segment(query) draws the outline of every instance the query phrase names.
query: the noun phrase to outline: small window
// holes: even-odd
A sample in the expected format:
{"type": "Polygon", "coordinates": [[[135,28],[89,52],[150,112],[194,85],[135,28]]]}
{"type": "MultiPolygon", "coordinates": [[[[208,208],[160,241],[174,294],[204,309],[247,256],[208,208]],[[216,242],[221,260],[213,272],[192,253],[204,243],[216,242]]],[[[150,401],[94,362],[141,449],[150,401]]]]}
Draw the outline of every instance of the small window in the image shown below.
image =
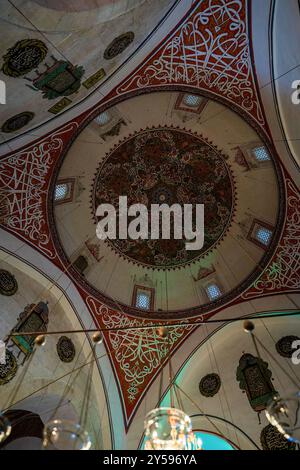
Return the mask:
{"type": "Polygon", "coordinates": [[[270,225],[264,222],[254,219],[247,238],[254,243],[260,247],[264,249],[270,244],[272,238],[273,232],[273,227],[270,225]]]}
{"type": "Polygon", "coordinates": [[[220,289],[218,285],[216,284],[210,284],[206,286],[206,292],[210,300],[213,301],[220,297],[222,294],[220,289]]]}
{"type": "Polygon", "coordinates": [[[209,101],[201,96],[185,93],[179,93],[178,97],[175,104],[175,109],[181,111],[192,113],[195,113],[199,115],[202,113],[209,101]]]}
{"type": "Polygon", "coordinates": [[[272,231],[264,227],[259,227],[256,231],[256,235],[255,233],[256,238],[258,241],[266,246],[268,246],[270,242],[272,235],[272,231]]]}
{"type": "Polygon", "coordinates": [[[73,265],[82,275],[84,272],[88,267],[88,262],[85,256],[81,255],[77,257],[73,264],[73,265]]]}
{"type": "Polygon", "coordinates": [[[132,305],[138,309],[143,310],[153,310],[154,306],[154,289],[148,287],[135,285],[134,287],[132,305]]]}
{"type": "Polygon", "coordinates": [[[185,94],[183,100],[183,102],[186,106],[191,107],[197,107],[200,105],[201,101],[201,97],[200,97],[196,95],[185,94]]]}
{"type": "Polygon", "coordinates": [[[73,178],[69,178],[67,179],[63,179],[58,181],[55,187],[54,196],[54,201],[56,204],[60,204],[68,202],[72,202],[73,198],[75,179],[73,178]]]}
{"type": "Polygon", "coordinates": [[[55,197],[54,195],[55,201],[60,201],[65,199],[68,197],[69,191],[68,184],[66,183],[62,184],[57,184],[55,188],[55,197]]]}
{"type": "Polygon", "coordinates": [[[142,309],[149,310],[150,308],[150,294],[145,292],[139,292],[137,293],[136,302],[136,307],[142,309]]]}
{"type": "Polygon", "coordinates": [[[111,119],[110,114],[108,112],[104,112],[100,114],[95,118],[95,121],[98,125],[103,126],[108,123],[111,119]]]}
{"type": "Polygon", "coordinates": [[[267,150],[264,146],[260,146],[253,149],[252,151],[255,158],[258,162],[263,162],[270,161],[270,156],[267,150]]]}

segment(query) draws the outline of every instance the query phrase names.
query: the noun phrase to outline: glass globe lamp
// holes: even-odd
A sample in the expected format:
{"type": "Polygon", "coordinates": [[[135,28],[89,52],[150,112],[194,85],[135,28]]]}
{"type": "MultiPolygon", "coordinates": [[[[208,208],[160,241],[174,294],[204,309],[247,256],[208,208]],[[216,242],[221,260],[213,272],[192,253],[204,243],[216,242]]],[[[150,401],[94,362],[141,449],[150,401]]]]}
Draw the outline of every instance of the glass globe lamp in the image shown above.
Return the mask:
{"type": "Polygon", "coordinates": [[[89,450],[91,446],[91,441],[89,436],[87,432],[82,429],[80,425],[71,421],[65,420],[54,419],[46,424],[43,433],[43,449],[48,450],[89,450]]]}
{"type": "Polygon", "coordinates": [[[196,436],[193,432],[191,432],[189,438],[188,438],[186,450],[196,451],[197,450],[202,450],[202,446],[203,444],[201,438],[196,436]]]}
{"type": "Polygon", "coordinates": [[[1,443],[10,435],[12,427],[11,429],[11,426],[10,422],[8,419],[4,414],[0,413],[0,443],[1,443]]]}
{"type": "Polygon", "coordinates": [[[270,423],[277,428],[279,432],[283,434],[288,441],[294,442],[300,444],[300,393],[299,391],[286,398],[282,398],[279,396],[275,396],[269,405],[266,411],[266,415],[270,423]]]}
{"type": "Polygon", "coordinates": [[[145,436],[146,440],[145,445],[145,449],[150,450],[187,450],[193,437],[191,421],[188,415],[186,415],[183,411],[173,408],[164,407],[166,408],[157,408],[148,413],[145,419],[145,436]]]}

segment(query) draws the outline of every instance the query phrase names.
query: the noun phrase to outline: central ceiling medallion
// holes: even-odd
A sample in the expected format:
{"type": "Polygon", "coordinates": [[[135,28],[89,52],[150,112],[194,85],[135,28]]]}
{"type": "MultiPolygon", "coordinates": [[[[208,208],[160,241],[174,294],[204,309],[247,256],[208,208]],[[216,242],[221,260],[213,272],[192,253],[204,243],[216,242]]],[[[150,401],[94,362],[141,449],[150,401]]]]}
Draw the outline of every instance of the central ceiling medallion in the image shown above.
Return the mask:
{"type": "Polygon", "coordinates": [[[214,247],[223,237],[230,223],[234,205],[234,184],[229,167],[223,154],[214,146],[202,137],[185,130],[164,127],[143,130],[126,139],[113,149],[102,163],[96,176],[93,191],[93,203],[94,215],[99,204],[109,203],[118,208],[119,196],[127,196],[129,205],[140,203],[146,205],[150,212],[151,204],[181,204],[204,204],[204,222],[205,234],[203,249],[196,251],[186,251],[185,240],[169,239],[149,240],[110,240],[106,241],[118,254],[129,261],[155,269],[168,269],[180,267],[195,261],[214,247]]]}

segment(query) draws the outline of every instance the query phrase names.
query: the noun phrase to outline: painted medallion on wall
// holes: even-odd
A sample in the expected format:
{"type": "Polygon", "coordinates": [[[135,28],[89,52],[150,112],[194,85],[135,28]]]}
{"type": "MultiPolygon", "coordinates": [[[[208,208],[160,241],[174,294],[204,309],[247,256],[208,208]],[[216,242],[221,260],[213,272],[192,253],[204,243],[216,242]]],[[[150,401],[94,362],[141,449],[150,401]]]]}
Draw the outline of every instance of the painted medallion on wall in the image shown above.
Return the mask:
{"type": "Polygon", "coordinates": [[[6,121],[4,123],[1,128],[1,131],[5,133],[9,133],[17,131],[24,127],[33,119],[34,115],[34,113],[26,111],[13,116],[6,121]]]}
{"type": "Polygon", "coordinates": [[[279,354],[283,357],[287,358],[291,358],[296,348],[293,348],[292,345],[294,341],[299,341],[300,339],[300,338],[296,336],[291,335],[289,336],[285,336],[278,340],[275,346],[278,353],[279,354]]]}
{"type": "Polygon", "coordinates": [[[212,397],[217,394],[221,386],[221,380],[218,374],[212,373],[207,375],[202,378],[199,384],[199,389],[201,394],[206,397],[212,397]]]}
{"type": "MultiPolygon", "coordinates": [[[[201,250],[189,251],[185,249],[185,240],[172,239],[144,240],[119,239],[106,241],[112,249],[129,261],[151,267],[167,269],[184,265],[195,260],[212,248],[222,239],[231,221],[234,203],[234,186],[230,170],[223,155],[211,144],[201,137],[188,131],[170,128],[156,128],[142,131],[121,142],[107,157],[102,164],[96,177],[93,190],[93,199],[94,215],[99,204],[109,203],[118,208],[119,196],[127,196],[129,205],[139,203],[147,206],[149,213],[149,228],[151,224],[151,204],[166,204],[170,206],[177,202],[182,208],[184,204],[205,204],[205,232],[204,245],[201,250]]],[[[174,226],[171,222],[171,235],[174,234],[174,226]]]]}
{"type": "Polygon", "coordinates": [[[273,395],[277,393],[274,388],[271,380],[272,376],[272,372],[268,368],[268,364],[262,360],[250,354],[244,354],[240,359],[236,374],[236,377],[239,383],[240,389],[246,392],[250,404],[254,411],[260,412],[266,409],[268,402],[272,399],[273,395]]]}
{"type": "Polygon", "coordinates": [[[8,296],[14,295],[17,292],[18,288],[18,284],[15,277],[10,272],[6,270],[0,269],[0,294],[8,296]]]}
{"type": "Polygon", "coordinates": [[[288,441],[273,425],[269,424],[262,430],[260,438],[263,450],[284,450],[284,451],[297,449],[295,443],[288,441]]]}
{"type": "Polygon", "coordinates": [[[7,53],[3,57],[4,62],[2,66],[2,70],[4,74],[13,77],[17,77],[22,76],[30,72],[36,68],[45,58],[47,54],[48,49],[45,43],[37,39],[25,39],[17,42],[12,48],[8,49],[7,53]]]}
{"type": "Polygon", "coordinates": [[[104,55],[105,60],[110,60],[114,58],[120,54],[133,42],[134,38],[134,33],[132,32],[127,32],[123,34],[114,39],[105,50],[104,55]]]}
{"type": "Polygon", "coordinates": [[[61,336],[58,341],[56,346],[58,355],[61,361],[64,362],[68,363],[73,361],[76,352],[74,344],[71,339],[65,336],[61,336]]]}
{"type": "Polygon", "coordinates": [[[17,363],[16,359],[14,355],[11,351],[6,348],[6,351],[5,364],[0,364],[0,385],[3,385],[9,382],[16,375],[18,366],[17,363]]]}

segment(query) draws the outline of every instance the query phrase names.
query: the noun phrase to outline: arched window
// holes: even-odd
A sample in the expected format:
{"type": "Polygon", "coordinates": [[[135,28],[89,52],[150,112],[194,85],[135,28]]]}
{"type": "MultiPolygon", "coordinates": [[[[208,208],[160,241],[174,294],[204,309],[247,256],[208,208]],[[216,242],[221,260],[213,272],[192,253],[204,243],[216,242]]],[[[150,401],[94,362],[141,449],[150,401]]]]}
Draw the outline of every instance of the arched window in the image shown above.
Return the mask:
{"type": "Polygon", "coordinates": [[[153,310],[154,306],[154,290],[153,288],[137,285],[135,285],[134,288],[133,292],[132,305],[137,308],[141,310],[153,310]]]}
{"type": "Polygon", "coordinates": [[[272,238],[273,232],[273,227],[270,225],[264,222],[257,219],[254,219],[247,237],[250,241],[254,243],[258,246],[263,249],[266,249],[270,243],[272,238]]]}

